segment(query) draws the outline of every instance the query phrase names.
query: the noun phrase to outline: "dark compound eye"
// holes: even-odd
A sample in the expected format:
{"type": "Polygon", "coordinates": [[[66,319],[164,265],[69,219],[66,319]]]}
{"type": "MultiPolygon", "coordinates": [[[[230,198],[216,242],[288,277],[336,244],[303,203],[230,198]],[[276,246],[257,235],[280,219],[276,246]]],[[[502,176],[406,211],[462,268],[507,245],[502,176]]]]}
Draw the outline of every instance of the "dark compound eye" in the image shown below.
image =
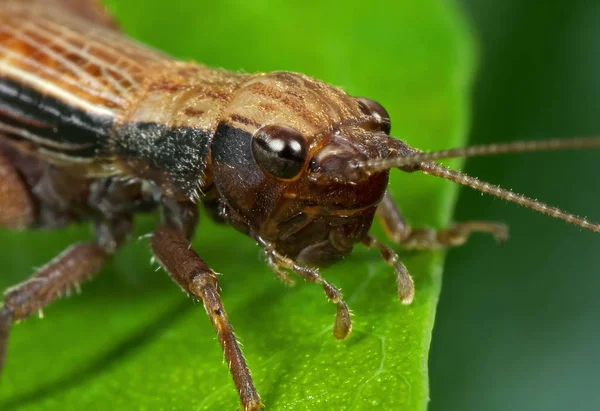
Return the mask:
{"type": "Polygon", "coordinates": [[[386,109],[380,104],[373,100],[366,98],[360,97],[362,98],[357,98],[359,106],[362,111],[365,115],[372,116],[377,122],[380,126],[382,131],[383,131],[387,134],[389,134],[391,130],[391,124],[390,117],[386,109]]]}
{"type": "Polygon", "coordinates": [[[302,170],[306,161],[308,153],[307,142],[303,135],[296,130],[290,127],[282,125],[266,125],[257,130],[253,136],[252,144],[253,154],[256,161],[263,169],[281,179],[292,179],[298,175],[302,170]]]}

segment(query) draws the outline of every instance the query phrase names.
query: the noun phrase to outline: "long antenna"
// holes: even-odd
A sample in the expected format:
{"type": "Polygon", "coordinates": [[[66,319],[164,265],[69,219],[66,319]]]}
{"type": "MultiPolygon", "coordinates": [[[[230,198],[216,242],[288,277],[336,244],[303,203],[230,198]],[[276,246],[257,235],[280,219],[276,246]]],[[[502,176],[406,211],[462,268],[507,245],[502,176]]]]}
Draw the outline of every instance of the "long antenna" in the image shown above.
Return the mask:
{"type": "Polygon", "coordinates": [[[538,141],[521,141],[502,144],[496,144],[482,145],[429,152],[416,152],[400,157],[396,157],[362,161],[354,165],[354,168],[362,170],[369,173],[386,170],[392,168],[414,166],[420,163],[442,159],[462,157],[470,157],[514,153],[518,153],[540,151],[548,151],[570,149],[593,148],[600,148],[600,136],[594,137],[586,137],[567,139],[554,139],[538,141]]]}
{"type": "Polygon", "coordinates": [[[600,224],[591,222],[584,218],[566,212],[557,208],[519,194],[503,189],[498,186],[478,180],[478,179],[457,171],[449,169],[436,163],[427,162],[421,164],[419,168],[423,173],[440,177],[471,188],[518,204],[536,211],[581,227],[596,232],[600,233],[600,224]]]}

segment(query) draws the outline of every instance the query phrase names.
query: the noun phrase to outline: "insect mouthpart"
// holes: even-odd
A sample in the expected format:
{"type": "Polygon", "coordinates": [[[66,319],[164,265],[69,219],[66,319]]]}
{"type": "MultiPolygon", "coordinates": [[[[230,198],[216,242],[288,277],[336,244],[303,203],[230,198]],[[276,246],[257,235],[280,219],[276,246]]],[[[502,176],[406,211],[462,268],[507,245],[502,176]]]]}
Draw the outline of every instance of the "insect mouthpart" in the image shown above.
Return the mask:
{"type": "Polygon", "coordinates": [[[373,220],[376,207],[371,205],[364,208],[354,209],[333,209],[328,206],[308,206],[302,212],[278,225],[278,232],[277,247],[279,251],[288,256],[293,256],[298,263],[321,267],[327,266],[343,258],[351,252],[354,245],[362,240],[368,232],[373,220]]]}
{"type": "MultiPolygon", "coordinates": [[[[316,153],[309,163],[308,176],[309,180],[319,184],[341,183],[354,185],[365,181],[376,172],[364,171],[363,167],[356,166],[372,161],[383,161],[391,156],[395,157],[414,152],[400,140],[392,137],[379,130],[369,130],[359,126],[341,128],[333,133],[320,151],[316,153]]],[[[387,173],[389,169],[378,169],[377,172],[387,173]]]]}

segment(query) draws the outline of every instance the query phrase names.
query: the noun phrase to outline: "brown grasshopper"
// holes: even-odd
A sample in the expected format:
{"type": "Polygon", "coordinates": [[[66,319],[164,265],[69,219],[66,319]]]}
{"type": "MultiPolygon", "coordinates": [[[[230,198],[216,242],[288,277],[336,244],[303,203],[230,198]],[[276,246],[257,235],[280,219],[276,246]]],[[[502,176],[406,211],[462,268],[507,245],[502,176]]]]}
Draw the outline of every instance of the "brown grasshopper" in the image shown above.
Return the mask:
{"type": "Polygon", "coordinates": [[[337,306],[333,337],[344,340],[351,331],[350,311],[339,290],[319,274],[317,267],[333,263],[350,253],[357,242],[378,250],[396,274],[399,300],[410,305],[414,295],[413,280],[395,252],[368,233],[375,216],[380,221],[390,239],[408,249],[433,249],[463,244],[472,232],[487,232],[505,241],[508,229],[498,222],[466,221],[441,230],[411,228],[386,190],[390,168],[435,175],[599,233],[600,225],[439,165],[438,159],[544,150],[600,147],[600,137],[500,144],[424,153],[391,136],[390,117],[383,107],[370,99],[352,97],[341,90],[301,74],[287,72],[236,74],[174,59],[119,34],[113,21],[95,1],[42,0],[0,0],[0,225],[11,229],[56,228],[83,221],[92,222],[96,233],[94,241],[75,244],[39,270],[30,279],[7,290],[0,314],[0,367],[4,359],[11,324],[39,310],[98,271],[130,236],[134,214],[161,211],[164,222],[154,230],[151,241],[152,253],[177,284],[192,297],[202,301],[216,331],[244,409],[257,410],[263,406],[220,299],[216,275],[189,245],[198,219],[198,201],[213,219],[233,226],[258,242],[271,269],[286,283],[292,274],[322,286],[329,300],[337,306]]]}

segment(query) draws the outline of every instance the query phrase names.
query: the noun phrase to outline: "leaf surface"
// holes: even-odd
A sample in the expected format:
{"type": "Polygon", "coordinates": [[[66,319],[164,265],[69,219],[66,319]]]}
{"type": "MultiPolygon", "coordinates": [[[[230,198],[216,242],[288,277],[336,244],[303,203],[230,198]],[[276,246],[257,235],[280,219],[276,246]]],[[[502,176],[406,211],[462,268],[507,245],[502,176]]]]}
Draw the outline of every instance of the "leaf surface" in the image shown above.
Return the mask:
{"type": "MultiPolygon", "coordinates": [[[[177,56],[232,70],[256,71],[285,70],[302,72],[345,88],[350,94],[367,96],[381,102],[392,115],[392,134],[423,150],[463,145],[468,119],[468,98],[473,63],[471,38],[454,2],[441,0],[364,2],[360,1],[330,2],[237,1],[201,2],[194,0],[171,1],[111,0],[107,2],[128,34],[177,56]]],[[[401,254],[416,283],[416,301],[407,308],[398,302],[393,271],[382,262],[377,252],[357,246],[352,256],[322,273],[342,290],[354,314],[354,332],[342,343],[331,337],[335,307],[326,300],[319,286],[301,282],[294,288],[286,288],[268,270],[255,243],[230,228],[217,226],[203,218],[194,241],[195,248],[217,272],[221,273],[222,297],[264,401],[269,409],[353,410],[376,409],[425,410],[428,402],[427,361],[436,303],[440,289],[443,255],[439,253],[401,254]]],[[[237,396],[213,331],[201,305],[187,299],[162,270],[151,267],[147,240],[132,241],[81,294],[55,303],[45,311],[45,320],[30,319],[14,327],[0,395],[0,409],[44,410],[169,409],[213,410],[238,408],[237,396]]],[[[77,227],[60,232],[0,232],[0,259],[4,266],[0,286],[14,285],[73,241],[89,238],[89,228],[77,227]]],[[[449,221],[457,189],[432,177],[394,173],[389,188],[413,226],[442,226],[449,221]]],[[[149,233],[157,220],[149,217],[138,219],[137,235],[149,233]]]]}

